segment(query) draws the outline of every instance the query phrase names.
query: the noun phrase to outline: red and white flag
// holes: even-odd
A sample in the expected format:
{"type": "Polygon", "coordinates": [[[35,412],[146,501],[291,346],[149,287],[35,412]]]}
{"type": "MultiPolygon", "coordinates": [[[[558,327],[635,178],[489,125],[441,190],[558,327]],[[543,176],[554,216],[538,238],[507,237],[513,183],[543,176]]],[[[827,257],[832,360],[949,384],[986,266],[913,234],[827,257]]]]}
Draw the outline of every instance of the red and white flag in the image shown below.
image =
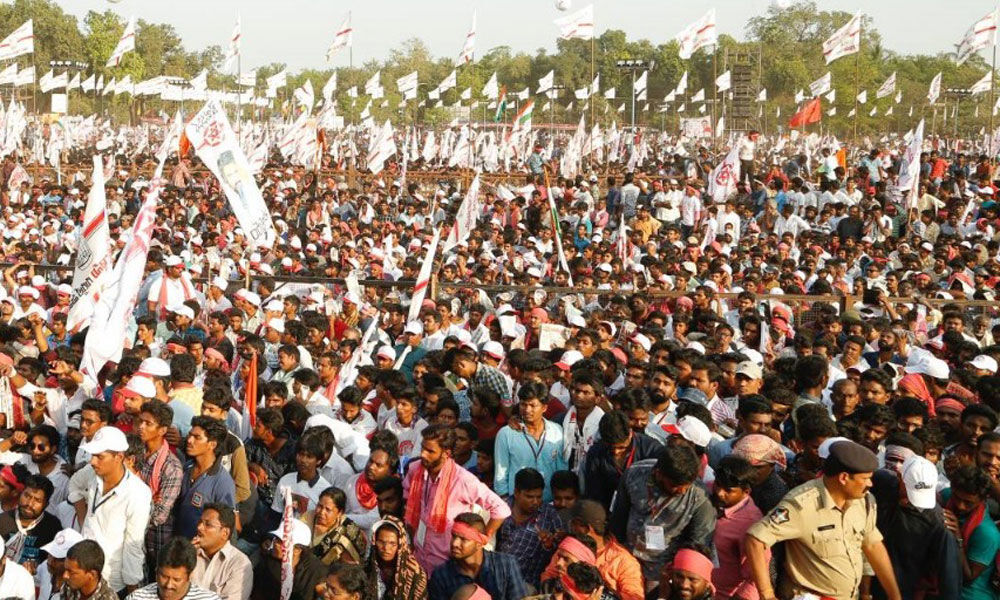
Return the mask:
{"type": "Polygon", "coordinates": [[[293,560],[294,548],[293,527],[295,518],[294,509],[295,505],[293,498],[291,487],[283,486],[281,490],[284,500],[284,505],[282,519],[282,544],[283,550],[281,564],[281,575],[280,600],[289,600],[293,590],[294,570],[293,560]]]}
{"type": "Polygon", "coordinates": [[[326,58],[328,62],[331,61],[333,56],[337,51],[352,45],[353,34],[353,30],[351,26],[351,18],[350,13],[346,19],[337,31],[333,41],[327,52],[326,58]]]}
{"type": "Polygon", "coordinates": [[[123,56],[127,53],[135,49],[136,25],[136,18],[133,16],[126,26],[116,46],[106,64],[106,68],[115,67],[119,65],[123,56]]]}
{"type": "Polygon", "coordinates": [[[593,5],[591,4],[572,14],[555,20],[554,23],[560,29],[560,39],[583,39],[588,40],[593,38],[595,29],[593,5]]]}
{"type": "Polygon", "coordinates": [[[709,177],[708,186],[708,193],[716,203],[723,203],[728,197],[736,192],[740,170],[738,141],[722,162],[712,170],[709,177]]]}
{"type": "Polygon", "coordinates": [[[856,53],[860,50],[861,30],[861,14],[859,12],[822,44],[823,54],[827,64],[839,58],[856,53]]]}
{"type": "Polygon", "coordinates": [[[442,253],[446,253],[463,241],[467,240],[471,233],[475,228],[480,209],[479,195],[480,187],[480,178],[478,172],[469,187],[456,215],[454,223],[442,248],[442,253]]]}
{"type": "Polygon", "coordinates": [[[461,51],[459,55],[458,60],[467,64],[474,61],[474,52],[476,32],[476,12],[473,11],[472,25],[467,35],[461,51]]]}
{"type": "Polygon", "coordinates": [[[19,27],[0,42],[0,60],[8,60],[24,54],[33,53],[34,48],[33,39],[33,20],[29,20],[19,27]]]}
{"type": "Polygon", "coordinates": [[[910,206],[915,206],[918,198],[920,175],[920,156],[923,149],[924,121],[922,118],[910,139],[901,161],[898,183],[898,187],[902,192],[909,191],[908,201],[910,206]]]}
{"type": "Polygon", "coordinates": [[[942,72],[939,72],[933,79],[929,87],[928,98],[929,104],[934,104],[940,95],[942,78],[942,72]]]}
{"type": "Polygon", "coordinates": [[[76,331],[88,325],[93,314],[97,302],[103,293],[110,274],[111,262],[109,228],[106,216],[106,205],[104,169],[100,155],[95,155],[93,159],[92,184],[84,214],[83,226],[78,242],[76,264],[73,281],[73,294],[65,328],[70,331],[76,331]]]}
{"type": "Polygon", "coordinates": [[[957,46],[956,55],[957,64],[961,65],[970,57],[980,50],[996,43],[996,35],[998,24],[998,10],[995,9],[974,23],[965,34],[957,46]]]}
{"type": "Polygon", "coordinates": [[[428,250],[420,269],[413,291],[408,314],[407,321],[414,321],[419,319],[420,311],[429,286],[435,256],[440,239],[440,228],[435,228],[428,250]]]}
{"type": "Polygon", "coordinates": [[[893,94],[896,89],[896,78],[897,74],[895,70],[876,92],[876,98],[879,99],[893,94]]]}
{"type": "Polygon", "coordinates": [[[229,46],[227,54],[225,58],[223,69],[225,71],[232,71],[239,61],[241,40],[241,23],[239,15],[237,15],[233,32],[229,42],[229,46]]]}
{"type": "Polygon", "coordinates": [[[694,52],[705,47],[715,46],[718,40],[716,24],[716,13],[714,7],[702,17],[690,25],[674,37],[679,42],[679,57],[685,60],[690,59],[694,52]]]}

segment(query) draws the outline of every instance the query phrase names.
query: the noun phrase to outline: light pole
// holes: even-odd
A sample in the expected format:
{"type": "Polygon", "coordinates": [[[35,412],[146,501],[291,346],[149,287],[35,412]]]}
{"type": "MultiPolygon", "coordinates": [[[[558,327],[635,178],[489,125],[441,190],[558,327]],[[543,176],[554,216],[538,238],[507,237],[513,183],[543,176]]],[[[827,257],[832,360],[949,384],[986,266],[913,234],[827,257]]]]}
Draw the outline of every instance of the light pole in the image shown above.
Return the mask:
{"type": "Polygon", "coordinates": [[[187,79],[180,77],[166,77],[165,79],[168,84],[181,88],[180,105],[182,115],[184,111],[184,90],[193,87],[187,79]]]}
{"type": "Polygon", "coordinates": [[[955,113],[953,131],[956,138],[958,137],[959,118],[960,108],[960,102],[963,97],[967,97],[972,95],[972,90],[965,88],[947,88],[945,91],[945,95],[955,99],[955,113]]]}
{"type": "Polygon", "coordinates": [[[616,67],[622,70],[631,72],[632,85],[631,92],[631,128],[635,131],[635,110],[636,92],[635,88],[636,74],[639,71],[647,71],[652,70],[655,66],[655,62],[651,60],[635,59],[616,60],[616,67]]]}

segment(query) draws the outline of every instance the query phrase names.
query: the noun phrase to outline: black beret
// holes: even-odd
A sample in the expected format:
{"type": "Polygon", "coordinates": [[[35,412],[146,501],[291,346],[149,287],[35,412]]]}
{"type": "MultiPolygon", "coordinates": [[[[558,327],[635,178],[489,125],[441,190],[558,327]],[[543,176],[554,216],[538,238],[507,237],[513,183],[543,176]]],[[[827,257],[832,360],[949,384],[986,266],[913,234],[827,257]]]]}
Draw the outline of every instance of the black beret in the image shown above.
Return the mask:
{"type": "Polygon", "coordinates": [[[846,472],[853,474],[860,473],[870,473],[876,471],[879,467],[878,459],[871,450],[853,441],[846,440],[834,443],[830,448],[830,453],[823,470],[829,473],[846,472]]]}

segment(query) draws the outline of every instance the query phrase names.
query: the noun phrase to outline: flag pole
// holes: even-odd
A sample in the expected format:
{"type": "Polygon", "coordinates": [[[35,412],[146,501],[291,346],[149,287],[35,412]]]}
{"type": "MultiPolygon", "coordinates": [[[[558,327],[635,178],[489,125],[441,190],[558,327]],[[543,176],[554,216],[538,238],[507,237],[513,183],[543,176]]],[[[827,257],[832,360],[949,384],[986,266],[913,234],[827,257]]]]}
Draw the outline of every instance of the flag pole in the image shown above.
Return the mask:
{"type": "Polygon", "coordinates": [[[855,97],[853,125],[853,137],[856,142],[857,136],[858,107],[859,103],[858,96],[860,93],[859,66],[862,47],[862,37],[859,30],[858,41],[859,45],[856,53],[854,78],[855,86],[855,97]]]}
{"type": "MultiPolygon", "coordinates": [[[[594,124],[594,105],[593,98],[594,90],[590,89],[589,97],[590,111],[590,124],[591,134],[588,138],[588,155],[590,156],[590,160],[593,160],[593,146],[592,148],[593,141],[592,136],[594,124]]],[[[592,31],[591,36],[591,56],[590,85],[592,89],[595,74],[595,37],[596,31],[592,31]]]]}
{"type": "MultiPolygon", "coordinates": [[[[349,45],[349,67],[353,70],[353,39],[349,38],[351,43],[349,45]]],[[[353,36],[353,30],[352,11],[349,10],[348,17],[348,22],[351,28],[351,36],[353,36]]]]}
{"type": "MultiPolygon", "coordinates": [[[[996,46],[996,39],[994,36],[994,41],[992,54],[991,71],[990,101],[989,114],[989,125],[988,134],[990,137],[991,142],[987,149],[988,151],[991,150],[994,121],[993,116],[994,113],[993,108],[996,102],[995,95],[995,86],[996,62],[997,47],[996,46]]],[[[991,165],[994,161],[994,157],[992,154],[989,158],[991,165]]]]}

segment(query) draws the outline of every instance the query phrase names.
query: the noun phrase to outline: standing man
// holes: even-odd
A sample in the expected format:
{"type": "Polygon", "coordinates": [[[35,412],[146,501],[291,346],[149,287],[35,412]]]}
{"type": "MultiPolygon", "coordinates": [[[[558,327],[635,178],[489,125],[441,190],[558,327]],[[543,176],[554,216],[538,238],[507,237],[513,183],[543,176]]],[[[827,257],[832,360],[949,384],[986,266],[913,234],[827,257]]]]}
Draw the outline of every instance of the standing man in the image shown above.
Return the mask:
{"type": "Polygon", "coordinates": [[[740,163],[740,182],[746,181],[748,184],[752,182],[754,177],[754,158],[757,140],[759,137],[759,132],[755,130],[751,130],[746,137],[743,137],[738,144],[738,156],[740,163]]]}
{"type": "Polygon", "coordinates": [[[221,465],[217,458],[218,449],[224,444],[227,434],[225,426],[219,421],[206,417],[199,416],[192,420],[191,430],[187,437],[186,454],[189,460],[185,467],[179,498],[175,510],[175,534],[189,539],[194,537],[203,507],[209,503],[216,502],[235,507],[235,486],[231,476],[221,465]]]}
{"type": "Polygon", "coordinates": [[[140,479],[124,467],[124,454],[130,448],[125,434],[113,426],[106,426],[99,429],[91,441],[81,445],[81,449],[89,453],[96,477],[87,492],[87,510],[82,532],[85,538],[99,542],[107,558],[102,570],[102,576],[116,593],[134,591],[144,579],[144,540],[152,503],[151,491],[140,479]]]}
{"type": "MultiPolygon", "coordinates": [[[[524,468],[535,468],[548,482],[555,472],[567,468],[563,452],[563,430],[559,425],[544,418],[549,389],[542,383],[533,381],[524,384],[518,391],[518,408],[521,419],[521,429],[517,431],[507,424],[497,434],[494,455],[494,488],[500,496],[510,496],[514,494],[516,474],[524,468]]],[[[549,503],[552,499],[552,491],[550,486],[544,490],[543,500],[549,503]]]]}
{"type": "Polygon", "coordinates": [[[148,528],[145,538],[145,548],[148,564],[153,565],[160,549],[173,533],[173,510],[175,502],[180,492],[183,475],[183,468],[180,461],[170,449],[164,438],[173,421],[173,412],[169,405],[155,399],[142,404],[138,417],[137,430],[145,449],[145,457],[138,466],[138,474],[150,489],[153,499],[148,528]]]}
{"type": "Polygon", "coordinates": [[[222,600],[248,600],[252,589],[253,577],[252,565],[246,555],[231,544],[230,540],[235,530],[236,517],[232,508],[221,504],[210,503],[204,507],[197,528],[197,534],[192,540],[197,552],[197,563],[191,577],[193,582],[203,588],[219,595],[222,600]]]}
{"type": "Polygon", "coordinates": [[[871,451],[854,442],[845,440],[832,444],[823,469],[823,476],[791,490],[780,503],[761,520],[748,529],[744,546],[761,600],[771,600],[777,597],[771,583],[766,550],[779,541],[787,541],[782,597],[789,597],[802,593],[812,593],[838,600],[852,600],[857,597],[865,560],[870,564],[889,600],[901,600],[893,569],[876,522],[876,501],[867,491],[871,485],[872,474],[878,467],[878,459],[871,451]]]}
{"type": "Polygon", "coordinates": [[[452,457],[455,441],[454,428],[435,424],[422,431],[422,448],[419,460],[412,461],[403,483],[405,494],[405,523],[413,533],[415,557],[426,571],[430,572],[447,559],[452,538],[451,529],[456,516],[478,506],[484,508],[491,516],[486,528],[486,537],[492,537],[511,513],[509,506],[495,493],[471,473],[455,463],[452,457]]]}

